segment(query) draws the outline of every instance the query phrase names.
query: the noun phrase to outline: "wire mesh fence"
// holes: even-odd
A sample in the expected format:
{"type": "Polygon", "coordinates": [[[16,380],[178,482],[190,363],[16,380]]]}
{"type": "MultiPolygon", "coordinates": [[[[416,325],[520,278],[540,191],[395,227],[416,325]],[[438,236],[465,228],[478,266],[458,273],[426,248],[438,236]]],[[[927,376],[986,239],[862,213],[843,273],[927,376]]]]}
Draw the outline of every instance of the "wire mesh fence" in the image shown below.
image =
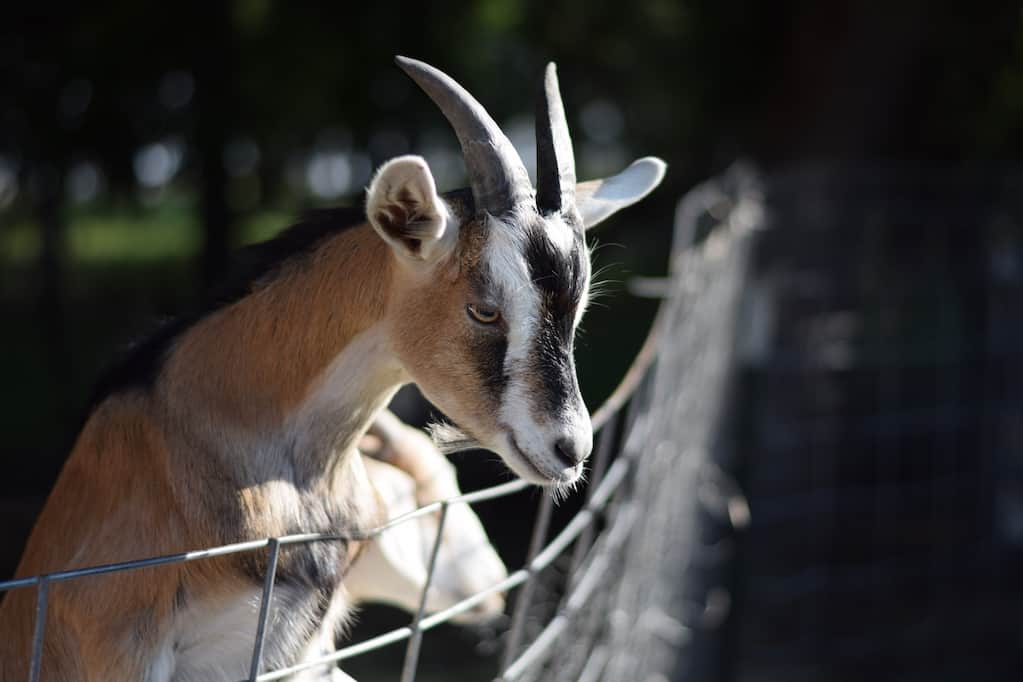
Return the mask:
{"type": "Polygon", "coordinates": [[[947,169],[904,167],[802,168],[768,178],[764,184],[766,232],[750,275],[749,292],[767,329],[744,357],[741,415],[736,422],[744,455],[739,474],[755,513],[733,576],[739,598],[727,642],[731,655],[730,680],[859,679],[1014,680],[1023,667],[1018,616],[1023,600],[1015,575],[1020,567],[1019,524],[1020,454],[1023,450],[1023,323],[1018,302],[1023,291],[1023,179],[1013,168],[947,169]]]}

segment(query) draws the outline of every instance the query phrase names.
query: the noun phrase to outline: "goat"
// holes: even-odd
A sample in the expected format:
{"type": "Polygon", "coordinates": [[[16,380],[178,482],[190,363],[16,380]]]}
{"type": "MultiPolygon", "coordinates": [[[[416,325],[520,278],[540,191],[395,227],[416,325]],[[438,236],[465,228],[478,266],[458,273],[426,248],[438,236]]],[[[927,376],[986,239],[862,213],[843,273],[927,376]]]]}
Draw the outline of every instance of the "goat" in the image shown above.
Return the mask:
{"type": "MultiPolygon", "coordinates": [[[[421,506],[461,495],[454,468],[423,433],[402,423],[389,412],[383,411],[360,444],[366,471],[390,520],[421,506]]],[[[393,526],[368,543],[345,577],[344,584],[352,603],[377,602],[393,605],[414,613],[418,610],[426,582],[429,561],[437,536],[439,512],[393,526]]],[[[507,569],[490,542],[481,522],[469,505],[460,503],[448,507],[433,575],[425,604],[426,612],[436,612],[495,585],[507,577],[507,569]]],[[[503,613],[505,603],[502,594],[493,594],[476,607],[454,618],[454,623],[473,624],[491,620],[503,613]]]]}
{"type": "MultiPolygon", "coordinates": [[[[584,230],[646,195],[663,179],[663,161],[643,158],[613,178],[576,184],[572,148],[553,63],[548,66],[537,112],[538,181],[535,191],[517,151],[483,107],[447,74],[421,62],[399,57],[398,64],[436,103],[460,140],[471,187],[440,195],[427,163],[417,155],[394,158],[378,169],[367,191],[365,211],[354,216],[337,210],[318,214],[244,255],[246,278],[200,315],[167,326],[144,344],[107,380],[30,535],[16,575],[32,575],[298,532],[355,534],[382,521],[357,443],[400,385],[412,382],[459,426],[436,434],[450,447],[473,442],[498,454],[514,474],[539,485],[566,490],[578,481],[592,442],[589,416],[578,390],[573,357],[573,334],[587,304],[590,268],[584,230]]],[[[98,680],[194,681],[240,679],[249,669],[266,555],[244,553],[205,560],[81,578],[51,585],[44,637],[42,679],[58,682],[98,680]]],[[[349,610],[342,578],[363,546],[355,542],[312,543],[282,547],[263,653],[265,670],[306,661],[330,647],[349,610]]],[[[7,593],[0,610],[0,681],[26,677],[35,604],[30,589],[7,593]]],[[[332,671],[323,665],[293,679],[326,679],[332,671]]]]}

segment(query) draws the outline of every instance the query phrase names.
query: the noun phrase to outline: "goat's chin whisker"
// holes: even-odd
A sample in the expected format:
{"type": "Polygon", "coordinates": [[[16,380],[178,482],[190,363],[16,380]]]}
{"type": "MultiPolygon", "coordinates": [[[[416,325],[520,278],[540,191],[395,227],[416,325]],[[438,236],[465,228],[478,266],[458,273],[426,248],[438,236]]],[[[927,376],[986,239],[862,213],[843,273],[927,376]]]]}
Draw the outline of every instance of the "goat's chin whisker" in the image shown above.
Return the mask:
{"type": "Polygon", "coordinates": [[[558,483],[548,487],[548,489],[553,499],[555,505],[559,504],[567,499],[581,487],[585,485],[587,477],[585,468],[576,479],[570,482],[558,483]]]}
{"type": "Polygon", "coordinates": [[[430,423],[427,428],[433,442],[442,453],[448,454],[482,447],[479,441],[461,429],[451,424],[437,423],[430,423]]]}

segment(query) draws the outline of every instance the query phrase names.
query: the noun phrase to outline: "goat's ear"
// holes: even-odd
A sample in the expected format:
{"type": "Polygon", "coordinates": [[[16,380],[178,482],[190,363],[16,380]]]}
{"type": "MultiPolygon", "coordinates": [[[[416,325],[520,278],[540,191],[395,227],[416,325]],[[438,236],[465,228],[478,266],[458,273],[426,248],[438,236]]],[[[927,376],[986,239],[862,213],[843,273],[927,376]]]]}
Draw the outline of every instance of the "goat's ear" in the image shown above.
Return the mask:
{"type": "Polygon", "coordinates": [[[367,217],[380,236],[391,245],[400,258],[408,262],[424,264],[433,262],[446,252],[446,247],[453,243],[453,228],[447,207],[437,193],[435,182],[425,160],[418,156],[404,156],[390,160],[379,169],[367,192],[367,217]]]}
{"type": "Polygon", "coordinates": [[[584,182],[576,186],[576,204],[586,229],[590,229],[616,212],[637,202],[658,186],[664,177],[666,165],[661,159],[653,157],[645,157],[634,162],[622,172],[609,178],[584,182]]]}

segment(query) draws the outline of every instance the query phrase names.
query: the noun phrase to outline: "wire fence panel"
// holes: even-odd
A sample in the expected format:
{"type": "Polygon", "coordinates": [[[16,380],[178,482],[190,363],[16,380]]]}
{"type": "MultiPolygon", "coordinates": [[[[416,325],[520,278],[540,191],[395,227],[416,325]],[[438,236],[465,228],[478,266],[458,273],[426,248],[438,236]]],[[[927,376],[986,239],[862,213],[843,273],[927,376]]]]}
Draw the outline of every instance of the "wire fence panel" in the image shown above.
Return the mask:
{"type": "Polygon", "coordinates": [[[764,180],[765,216],[770,225],[760,246],[750,286],[770,333],[744,358],[743,417],[737,424],[746,454],[741,479],[756,513],[734,573],[741,593],[730,644],[734,680],[1016,680],[1023,665],[1019,635],[1020,533],[1023,505],[1020,480],[1023,445],[1023,297],[1023,177],[1012,168],[938,169],[923,167],[817,167],[796,169],[764,180]]]}

